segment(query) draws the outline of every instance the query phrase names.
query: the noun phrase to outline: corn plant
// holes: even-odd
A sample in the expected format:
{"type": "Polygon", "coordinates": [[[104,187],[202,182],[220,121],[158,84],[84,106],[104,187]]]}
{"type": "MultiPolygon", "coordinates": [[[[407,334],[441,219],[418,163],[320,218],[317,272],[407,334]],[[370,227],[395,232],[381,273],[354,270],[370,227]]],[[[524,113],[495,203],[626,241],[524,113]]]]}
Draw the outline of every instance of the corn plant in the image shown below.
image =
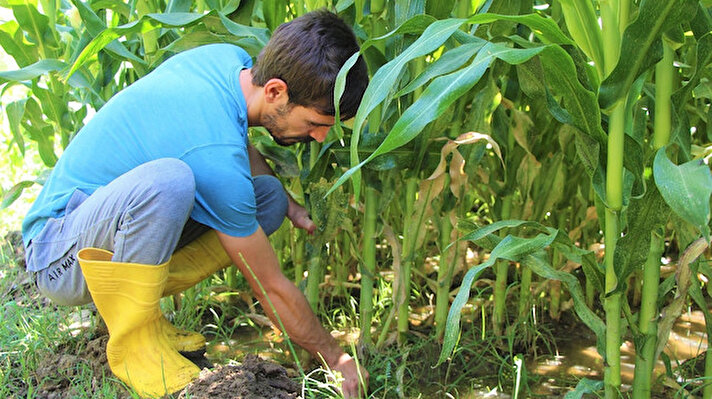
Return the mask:
{"type": "MultiPolygon", "coordinates": [[[[655,182],[645,178],[646,155],[645,139],[632,130],[632,114],[650,70],[662,55],[663,34],[675,36],[684,21],[689,20],[699,11],[707,19],[707,10],[693,1],[662,2],[644,1],[631,11],[633,4],[627,1],[575,2],[563,1],[553,5],[562,12],[570,38],[557,29],[547,30],[540,27],[551,20],[539,15],[513,16],[479,14],[466,21],[449,19],[433,21],[416,42],[378,70],[355,120],[351,142],[352,168],[340,177],[336,186],[351,178],[357,194],[361,183],[358,169],[366,163],[415,139],[427,124],[442,116],[446,108],[472,87],[479,77],[475,65],[488,66],[497,53],[491,49],[502,44],[484,43],[470,66],[436,78],[426,87],[420,97],[403,109],[382,144],[363,161],[358,154],[359,134],[367,117],[379,107],[383,110],[393,101],[390,94],[399,83],[405,63],[434,50],[462,24],[512,20],[528,26],[541,41],[515,40],[520,49],[510,47],[505,51],[527,53],[519,62],[501,56],[502,61],[517,64],[538,57],[521,70],[537,78],[539,84],[525,89],[543,94],[552,117],[574,128],[576,149],[584,170],[589,174],[605,235],[606,255],[602,270],[590,261],[584,262],[593,281],[603,276],[599,289],[602,294],[606,316],[605,328],[587,308],[576,288],[576,311],[599,336],[599,349],[604,356],[606,367],[606,396],[615,397],[620,389],[620,346],[622,333],[623,295],[630,273],[644,264],[650,249],[650,226],[664,224],[667,206],[678,212],[685,208],[696,210],[684,216],[689,221],[695,220],[698,230],[707,238],[709,192],[702,188],[709,177],[709,169],[694,162],[679,167],[696,171],[695,183],[678,171],[678,180],[665,182],[666,174],[679,169],[669,162],[663,149],[658,151],[653,172],[655,182]],[[684,207],[679,206],[681,191],[697,201],[684,207]],[[675,186],[656,196],[656,187],[675,186]],[[563,47],[574,43],[577,49],[570,54],[563,47]]],[[[538,239],[525,240],[527,249],[519,252],[520,241],[505,236],[501,241],[488,236],[488,240],[499,243],[491,248],[507,260],[526,261],[547,276],[553,273],[536,253],[556,240],[543,244],[555,234],[541,237],[541,245],[531,244],[538,239]]],[[[689,129],[675,127],[674,143],[678,144],[683,158],[689,159],[689,129]]],[[[684,102],[702,76],[699,71],[677,97],[684,102]]],[[[468,292],[467,287],[482,269],[476,268],[469,271],[459,293],[468,292]]],[[[558,249],[580,262],[584,258],[569,245],[558,249]]],[[[459,307],[452,306],[451,319],[458,317],[459,307]]],[[[706,53],[701,53],[697,62],[707,63],[706,53]]],[[[677,120],[685,123],[683,114],[677,120]]],[[[703,45],[704,36],[697,36],[703,45]]]]}
{"type": "MultiPolygon", "coordinates": [[[[324,274],[331,273],[337,287],[332,296],[346,296],[358,288],[361,342],[377,351],[395,334],[401,345],[408,345],[412,305],[431,293],[434,299],[434,335],[442,340],[441,363],[454,353],[463,328],[461,316],[476,281],[484,272],[493,277],[491,319],[495,336],[516,335],[535,301],[530,292],[548,286],[549,315],[556,320],[564,297],[570,296],[576,316],[596,334],[598,352],[605,358],[605,397],[617,397],[620,390],[620,348],[623,337],[634,341],[637,353],[633,397],[649,397],[653,366],[668,338],[671,323],[690,300],[706,311],[704,287],[695,275],[712,276],[708,263],[695,261],[709,244],[711,178],[708,164],[712,147],[710,65],[712,57],[712,20],[708,2],[691,0],[529,0],[525,1],[415,0],[409,2],[300,0],[198,1],[67,2],[0,0],[0,6],[11,9],[14,19],[0,24],[0,46],[17,62],[16,70],[0,72],[0,84],[25,94],[3,105],[14,140],[20,152],[34,144],[48,168],[91,112],[101,107],[114,93],[143,76],[173,54],[206,43],[231,41],[255,56],[278,24],[321,6],[334,10],[355,27],[372,81],[352,122],[335,126],[325,143],[286,149],[278,147],[259,129],[251,133],[254,144],[274,165],[293,197],[307,202],[323,233],[312,239],[285,227],[272,239],[278,253],[305,289],[313,308],[322,309],[324,274]],[[676,258],[680,276],[660,282],[660,257],[676,258]],[[467,267],[463,257],[468,247],[489,253],[486,261],[467,267]],[[517,322],[510,324],[506,305],[516,291],[518,286],[517,322]],[[605,243],[605,258],[599,265],[589,244],[605,243]],[[426,258],[439,255],[436,271],[425,271],[426,258]],[[640,291],[640,308],[628,299],[628,291],[640,291]],[[605,319],[599,318],[598,303],[602,303],[605,319]]],[[[335,86],[335,102],[343,93],[346,73],[356,60],[355,56],[343,67],[335,86]]],[[[5,207],[34,181],[26,181],[3,193],[5,207]]],[[[577,392],[596,390],[598,386],[584,379],[577,392]]],[[[712,354],[708,354],[707,377],[712,377],[712,354]]],[[[712,384],[706,385],[703,396],[712,398],[712,384]]]]}

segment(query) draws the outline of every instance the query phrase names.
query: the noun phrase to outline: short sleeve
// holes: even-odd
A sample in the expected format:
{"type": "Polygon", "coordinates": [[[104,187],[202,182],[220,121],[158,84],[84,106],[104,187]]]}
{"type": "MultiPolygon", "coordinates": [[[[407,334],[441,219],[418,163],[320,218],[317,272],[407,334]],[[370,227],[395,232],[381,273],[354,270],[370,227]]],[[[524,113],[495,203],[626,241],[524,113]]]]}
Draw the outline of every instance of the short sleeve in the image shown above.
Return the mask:
{"type": "Polygon", "coordinates": [[[196,186],[195,204],[190,217],[199,222],[230,236],[242,237],[253,234],[259,226],[256,217],[256,206],[253,182],[250,171],[249,158],[246,148],[244,144],[214,144],[195,148],[181,158],[191,167],[195,178],[196,186]]]}

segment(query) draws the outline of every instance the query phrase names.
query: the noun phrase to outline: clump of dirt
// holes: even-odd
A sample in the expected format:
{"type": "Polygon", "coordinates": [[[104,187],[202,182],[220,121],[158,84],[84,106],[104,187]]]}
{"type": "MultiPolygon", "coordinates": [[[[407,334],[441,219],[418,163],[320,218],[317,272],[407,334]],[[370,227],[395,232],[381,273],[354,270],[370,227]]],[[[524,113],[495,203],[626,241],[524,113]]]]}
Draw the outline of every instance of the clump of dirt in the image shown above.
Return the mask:
{"type": "Polygon", "coordinates": [[[247,355],[241,365],[228,365],[220,366],[214,370],[204,369],[197,380],[188,385],[180,394],[179,399],[199,399],[216,398],[253,399],[297,399],[300,386],[288,377],[286,369],[280,365],[262,359],[255,355],[247,355]]]}

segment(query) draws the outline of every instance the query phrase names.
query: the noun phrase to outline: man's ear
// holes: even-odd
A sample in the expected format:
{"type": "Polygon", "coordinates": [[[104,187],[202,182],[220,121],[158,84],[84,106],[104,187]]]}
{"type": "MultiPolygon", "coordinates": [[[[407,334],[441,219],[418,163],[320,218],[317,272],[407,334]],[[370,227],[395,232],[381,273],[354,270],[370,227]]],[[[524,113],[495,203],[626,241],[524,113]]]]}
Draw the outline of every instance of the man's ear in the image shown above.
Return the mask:
{"type": "Polygon", "coordinates": [[[277,105],[287,104],[289,99],[288,96],[287,84],[282,80],[278,78],[272,78],[267,81],[263,87],[265,102],[270,103],[277,105]]]}

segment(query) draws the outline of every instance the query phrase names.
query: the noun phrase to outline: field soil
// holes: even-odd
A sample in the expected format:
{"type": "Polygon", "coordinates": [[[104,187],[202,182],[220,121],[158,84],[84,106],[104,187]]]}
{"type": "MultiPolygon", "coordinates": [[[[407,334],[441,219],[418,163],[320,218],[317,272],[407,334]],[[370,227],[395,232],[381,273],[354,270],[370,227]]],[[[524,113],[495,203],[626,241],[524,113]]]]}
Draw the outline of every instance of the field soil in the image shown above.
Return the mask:
{"type": "Polygon", "coordinates": [[[251,399],[298,399],[299,384],[289,378],[285,368],[277,364],[262,359],[255,355],[247,355],[241,365],[229,365],[219,366],[213,370],[203,369],[198,379],[187,386],[179,396],[179,399],[184,399],[188,398],[197,399],[220,398],[251,399]]]}
{"type": "MultiPolygon", "coordinates": [[[[182,399],[232,398],[237,399],[297,399],[300,385],[288,377],[286,369],[280,365],[263,359],[255,355],[247,355],[241,364],[220,365],[213,369],[204,368],[197,379],[180,392],[172,396],[182,399]]],[[[60,347],[55,351],[47,355],[36,370],[36,377],[40,384],[37,388],[36,396],[41,398],[56,399],[73,398],[89,394],[88,392],[78,392],[71,382],[91,372],[92,378],[91,390],[97,393],[101,391],[102,376],[112,376],[107,363],[105,350],[109,335],[103,335],[89,341],[79,353],[74,349],[60,347]]],[[[126,399],[132,397],[126,392],[119,399],[126,399]]]]}

